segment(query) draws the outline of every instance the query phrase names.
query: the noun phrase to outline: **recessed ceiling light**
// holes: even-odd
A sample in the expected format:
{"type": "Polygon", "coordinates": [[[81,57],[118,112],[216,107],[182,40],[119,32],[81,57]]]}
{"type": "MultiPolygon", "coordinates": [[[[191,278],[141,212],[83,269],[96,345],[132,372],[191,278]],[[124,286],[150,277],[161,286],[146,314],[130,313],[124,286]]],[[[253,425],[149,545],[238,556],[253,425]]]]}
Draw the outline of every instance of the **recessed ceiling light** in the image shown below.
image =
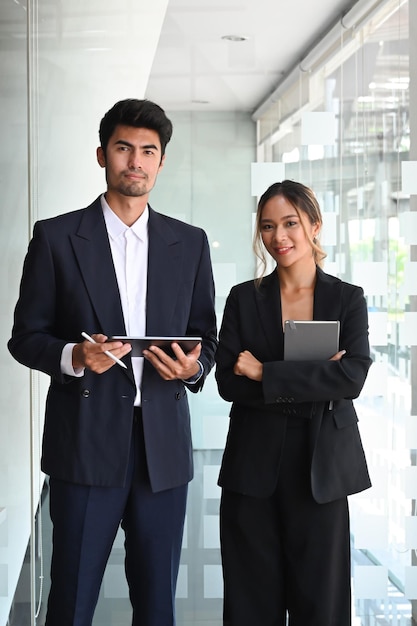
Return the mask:
{"type": "Polygon", "coordinates": [[[240,42],[245,41],[249,39],[250,38],[246,36],[234,35],[226,35],[221,37],[224,40],[235,42],[240,42]]]}

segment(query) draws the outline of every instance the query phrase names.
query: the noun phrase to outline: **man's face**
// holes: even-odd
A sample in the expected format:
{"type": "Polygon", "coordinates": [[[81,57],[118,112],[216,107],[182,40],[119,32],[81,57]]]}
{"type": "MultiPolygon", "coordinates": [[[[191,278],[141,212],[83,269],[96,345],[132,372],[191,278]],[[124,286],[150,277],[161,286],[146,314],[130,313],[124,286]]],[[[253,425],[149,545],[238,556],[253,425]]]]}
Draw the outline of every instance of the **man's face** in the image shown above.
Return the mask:
{"type": "Polygon", "coordinates": [[[161,157],[161,146],[158,132],[149,129],[118,125],[108,143],[105,155],[101,146],[97,150],[97,158],[100,166],[106,168],[106,178],[108,191],[112,191],[124,196],[137,197],[149,194],[155,183],[157,176],[163,165],[165,155],[161,157]]]}

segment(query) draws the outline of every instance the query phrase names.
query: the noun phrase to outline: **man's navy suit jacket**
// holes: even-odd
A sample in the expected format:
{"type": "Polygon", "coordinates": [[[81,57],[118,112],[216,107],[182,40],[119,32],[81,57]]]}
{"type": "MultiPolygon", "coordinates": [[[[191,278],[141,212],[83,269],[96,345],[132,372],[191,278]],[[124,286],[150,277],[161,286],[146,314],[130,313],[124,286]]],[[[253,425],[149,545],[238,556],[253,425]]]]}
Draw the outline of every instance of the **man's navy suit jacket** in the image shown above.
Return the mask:
{"type": "MultiPolygon", "coordinates": [[[[61,354],[65,343],[82,341],[81,332],[102,333],[108,336],[126,334],[117,282],[100,198],[86,208],[36,223],[25,261],[12,335],[8,345],[11,353],[22,364],[52,376],[47,398],[42,455],[42,470],[57,479],[95,486],[122,486],[125,480],[132,433],[133,408],[136,392],[130,356],[124,357],[128,370],[115,365],[100,376],[86,369],[84,376],[78,378],[62,375],[60,367],[61,354]]],[[[214,289],[208,242],[203,230],[150,210],[146,326],[147,335],[185,336],[190,335],[202,336],[202,350],[200,358],[204,371],[202,378],[188,389],[194,392],[200,390],[213,364],[217,342],[214,306],[214,289]]],[[[158,491],[187,483],[193,476],[192,448],[189,411],[186,387],[181,380],[165,381],[145,359],[141,393],[144,435],[151,488],[158,491]]]]}

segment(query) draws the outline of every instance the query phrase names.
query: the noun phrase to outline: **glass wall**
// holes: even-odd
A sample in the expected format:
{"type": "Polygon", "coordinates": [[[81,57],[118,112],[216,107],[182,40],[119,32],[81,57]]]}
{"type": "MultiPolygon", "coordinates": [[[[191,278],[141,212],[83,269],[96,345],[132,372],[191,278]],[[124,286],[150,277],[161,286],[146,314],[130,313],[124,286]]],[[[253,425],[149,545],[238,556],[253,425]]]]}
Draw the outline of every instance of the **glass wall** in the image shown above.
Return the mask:
{"type": "MultiPolygon", "coordinates": [[[[16,275],[27,244],[28,228],[27,108],[26,35],[26,13],[22,5],[14,4],[8,16],[15,36],[7,32],[5,21],[0,20],[0,132],[2,141],[0,147],[0,184],[2,203],[0,214],[0,236],[2,261],[0,267],[0,374],[0,598],[0,624],[5,624],[24,558],[31,526],[30,505],[30,419],[29,372],[13,363],[7,352],[6,343],[9,337],[16,287],[16,275]]],[[[30,603],[30,594],[25,600],[30,603]]]]}
{"type": "Polygon", "coordinates": [[[417,573],[415,553],[417,546],[417,521],[415,505],[417,494],[416,450],[417,446],[416,411],[412,409],[412,373],[416,365],[417,321],[415,301],[417,279],[416,260],[412,250],[417,242],[417,215],[412,197],[416,192],[416,162],[410,162],[410,115],[409,2],[393,0],[381,4],[381,8],[359,28],[347,30],[342,24],[333,48],[322,52],[321,59],[305,71],[300,67],[293,81],[257,120],[259,160],[280,163],[285,176],[300,181],[314,188],[324,212],[323,242],[327,253],[324,270],[364,288],[368,304],[373,363],[365,388],[356,404],[373,484],[372,489],[350,498],[354,555],[353,578],[356,625],[411,624],[411,615],[417,620],[417,573]]]}

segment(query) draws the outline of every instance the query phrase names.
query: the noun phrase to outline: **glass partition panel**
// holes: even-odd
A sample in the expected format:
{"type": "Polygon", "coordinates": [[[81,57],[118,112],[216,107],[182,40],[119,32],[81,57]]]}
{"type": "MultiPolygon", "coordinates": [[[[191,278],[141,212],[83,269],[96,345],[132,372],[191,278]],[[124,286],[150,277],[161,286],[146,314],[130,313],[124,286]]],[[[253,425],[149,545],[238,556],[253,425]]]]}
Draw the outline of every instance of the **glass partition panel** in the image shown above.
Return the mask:
{"type": "MultiPolygon", "coordinates": [[[[0,119],[1,136],[0,153],[0,189],[2,200],[0,215],[0,240],[2,259],[0,274],[0,365],[1,371],[0,418],[0,624],[6,624],[12,607],[14,593],[23,565],[28,566],[25,558],[31,527],[31,512],[30,397],[30,374],[12,359],[7,349],[7,342],[10,336],[14,304],[17,297],[22,261],[28,241],[28,196],[27,137],[28,133],[27,116],[27,76],[26,63],[27,41],[27,13],[25,3],[11,3],[2,4],[0,27],[0,105],[2,113],[0,119]]],[[[30,624],[30,585],[27,585],[23,601],[28,609],[26,615],[30,624]]]]}

